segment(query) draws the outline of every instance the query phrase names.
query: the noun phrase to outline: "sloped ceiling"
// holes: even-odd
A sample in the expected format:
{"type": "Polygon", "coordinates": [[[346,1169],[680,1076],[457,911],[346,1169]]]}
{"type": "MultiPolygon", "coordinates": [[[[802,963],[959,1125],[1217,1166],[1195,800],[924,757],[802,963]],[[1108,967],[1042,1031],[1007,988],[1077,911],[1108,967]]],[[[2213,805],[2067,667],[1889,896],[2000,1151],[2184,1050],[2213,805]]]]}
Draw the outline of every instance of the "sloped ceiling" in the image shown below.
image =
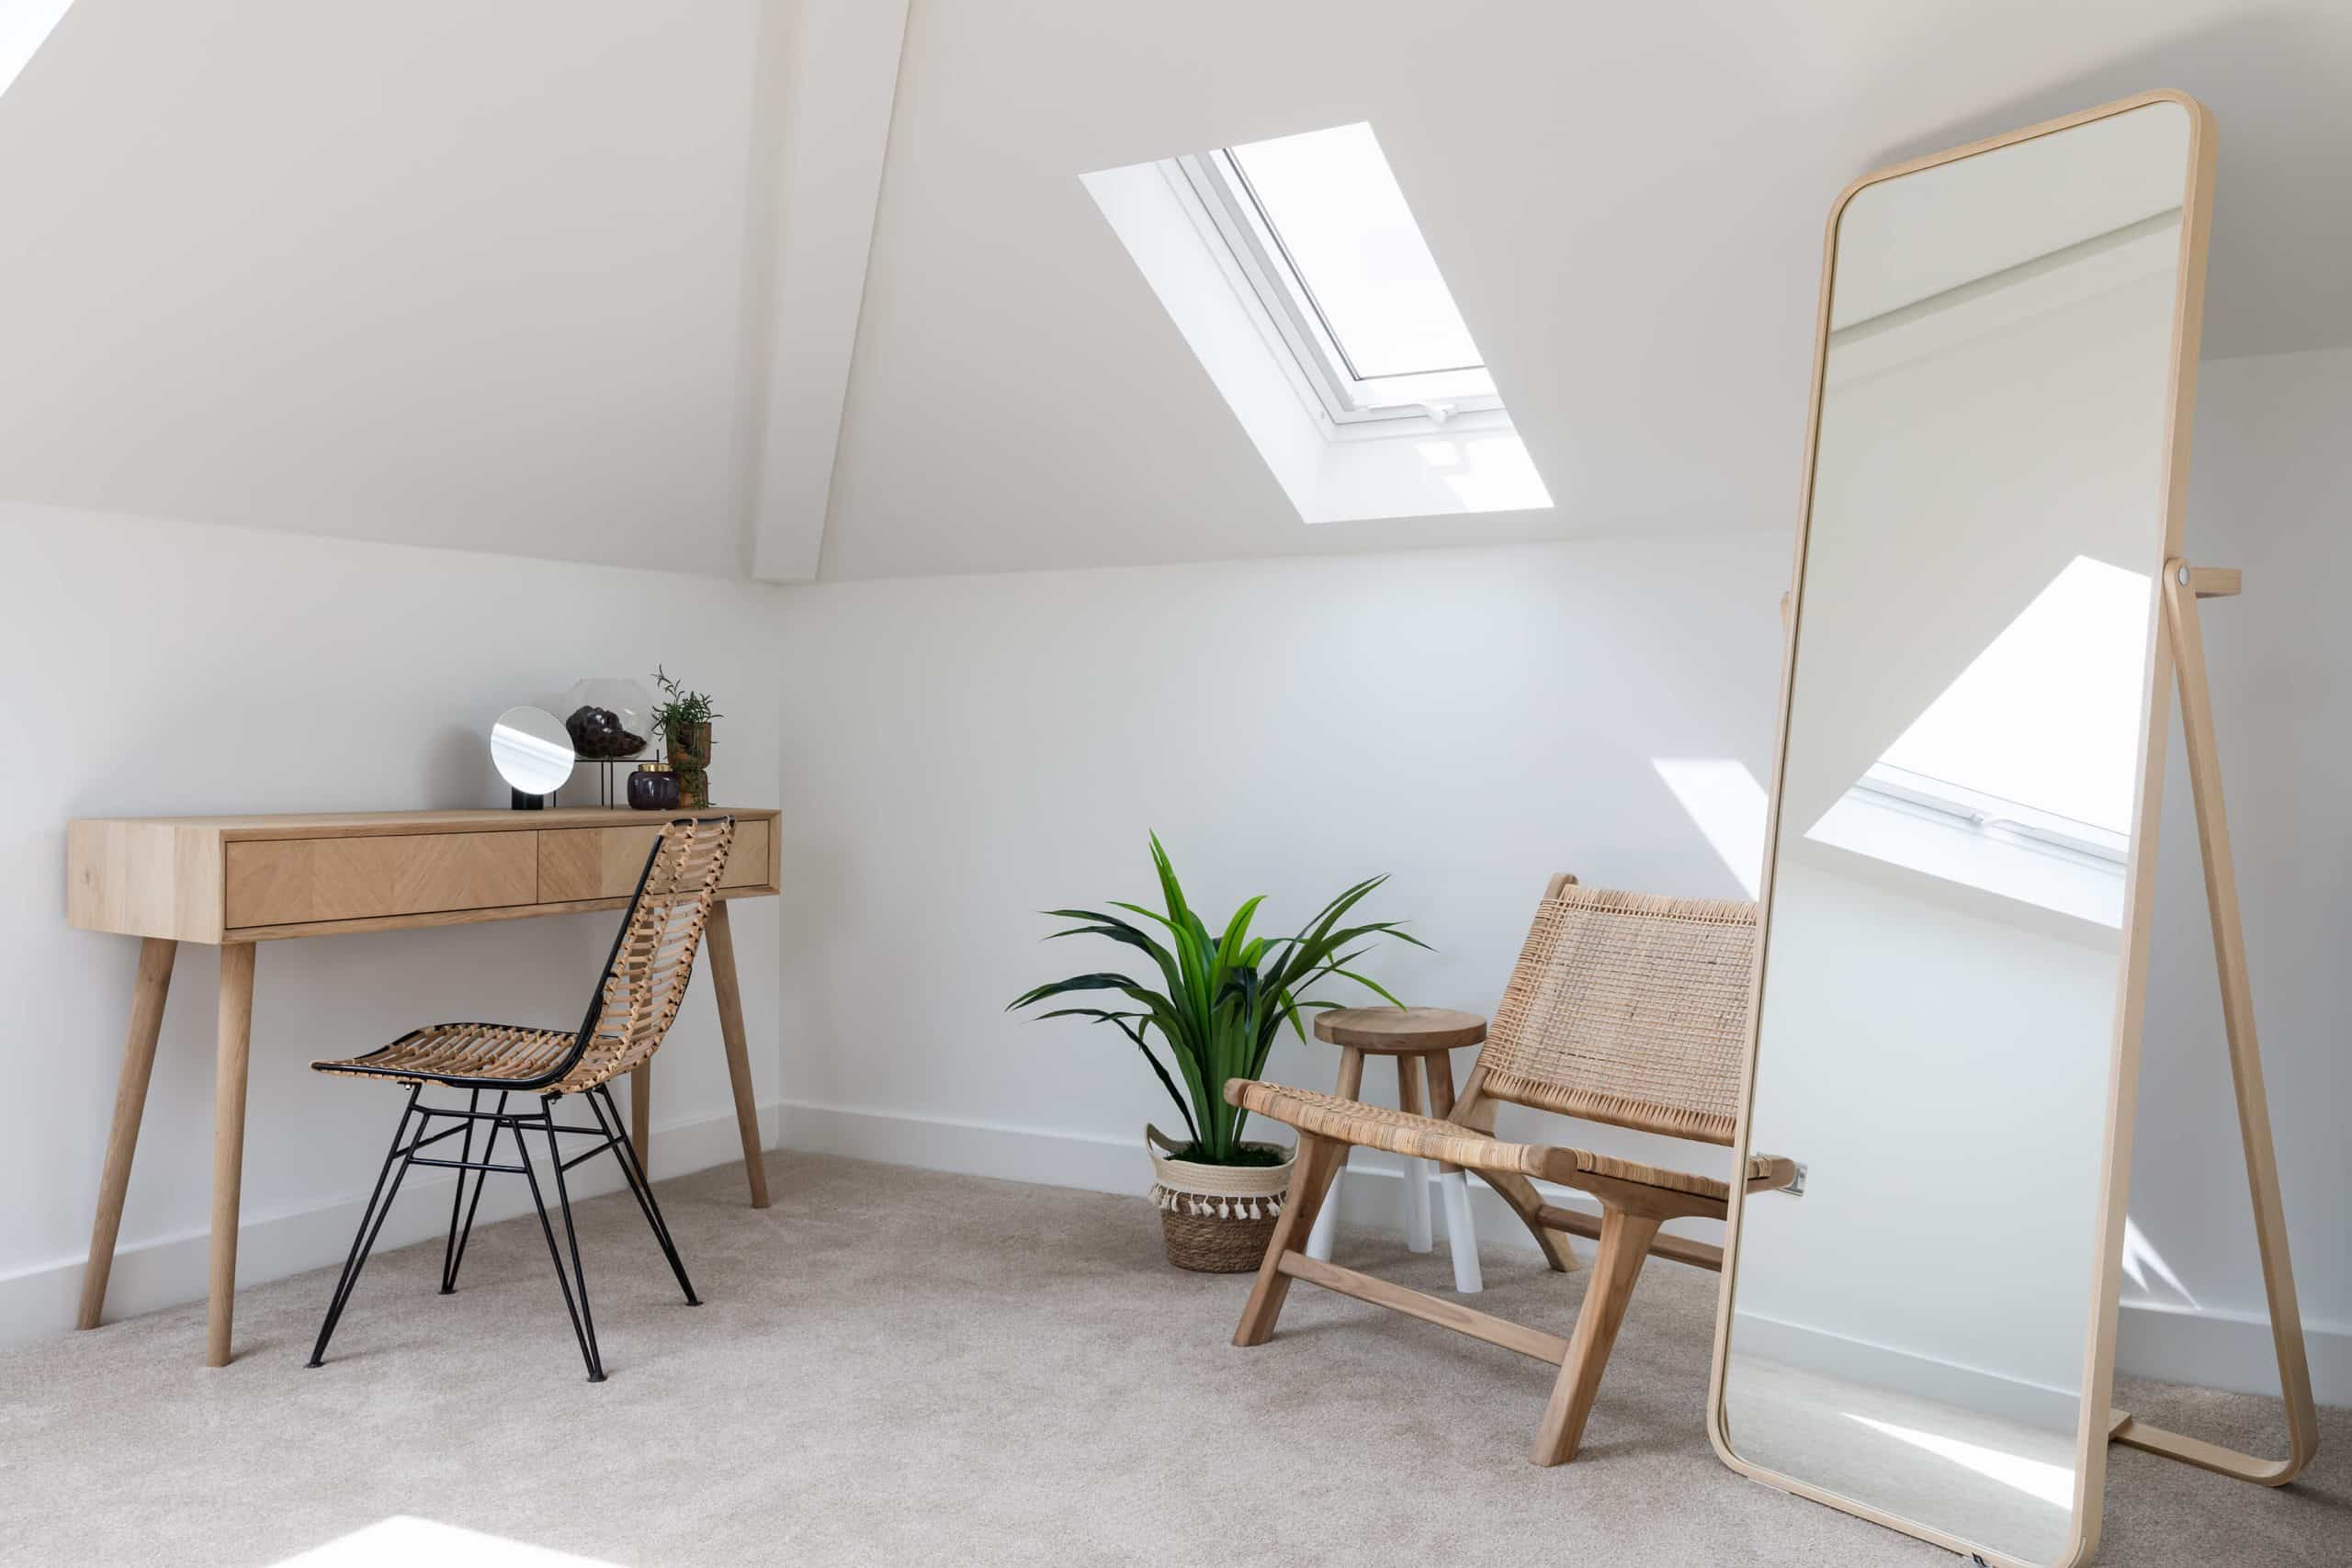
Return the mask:
{"type": "Polygon", "coordinates": [[[1855,175],[1884,164],[2161,85],[2194,92],[2216,111],[2222,147],[2206,344],[2212,356],[2352,342],[2352,160],[2343,88],[2352,78],[2352,6],[2145,2],[2129,6],[1963,0],[1731,0],[1702,6],[1557,5],[1545,0],[1199,0],[1177,9],[1073,0],[916,0],[910,26],[820,575],[843,578],[1351,550],[1619,530],[1786,528],[1794,515],[1823,226],[1833,197],[1855,175]],[[1373,122],[1557,504],[1553,513],[1303,525],[1079,185],[1081,172],[1357,119],[1373,122]]]}
{"type": "MultiPolygon", "coordinates": [[[[912,0],[820,560],[827,579],[1200,559],[1630,531],[1786,528],[1795,502],[1823,218],[1840,186],[1881,164],[2159,85],[2188,89],[2216,110],[2222,147],[2207,354],[2221,356],[2352,343],[2351,5],[2147,0],[2131,6],[1985,0],[1743,0],[1614,7],[1543,0],[1195,0],[1178,7],[1072,0],[912,0]],[[1079,185],[1085,171],[1360,118],[1374,123],[1558,506],[1553,512],[1303,525],[1079,185]]],[[[0,104],[0,498],[729,575],[745,570],[765,410],[770,255],[793,207],[775,188],[795,0],[78,0],[0,104]]]]}
{"type": "Polygon", "coordinates": [[[729,575],[741,571],[746,475],[748,269],[757,246],[763,7],[759,0],[77,0],[0,102],[0,498],[729,575]]]}

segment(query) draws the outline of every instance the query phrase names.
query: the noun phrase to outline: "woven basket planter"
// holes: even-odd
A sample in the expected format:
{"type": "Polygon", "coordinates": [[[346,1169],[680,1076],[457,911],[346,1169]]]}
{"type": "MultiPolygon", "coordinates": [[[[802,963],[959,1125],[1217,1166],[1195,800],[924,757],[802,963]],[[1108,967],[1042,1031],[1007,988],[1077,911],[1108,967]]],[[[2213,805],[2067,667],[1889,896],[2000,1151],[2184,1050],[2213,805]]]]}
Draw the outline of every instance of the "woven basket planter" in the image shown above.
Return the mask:
{"type": "Polygon", "coordinates": [[[1183,1146],[1149,1126],[1146,1134],[1157,1179],[1150,1196],[1161,1213],[1166,1256],[1174,1266],[1198,1271],[1233,1273],[1257,1269],[1270,1243],[1290,1179],[1294,1153],[1274,1144],[1250,1144],[1281,1155],[1280,1164],[1257,1167],[1215,1166],[1171,1157],[1183,1146]]]}

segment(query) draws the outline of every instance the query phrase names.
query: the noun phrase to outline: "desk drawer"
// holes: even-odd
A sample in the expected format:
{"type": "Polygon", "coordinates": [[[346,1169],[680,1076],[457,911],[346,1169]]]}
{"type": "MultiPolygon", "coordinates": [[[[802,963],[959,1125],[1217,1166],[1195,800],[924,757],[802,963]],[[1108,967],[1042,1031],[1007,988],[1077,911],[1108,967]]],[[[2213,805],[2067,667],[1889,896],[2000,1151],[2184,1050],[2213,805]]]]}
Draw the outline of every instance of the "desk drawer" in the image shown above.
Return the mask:
{"type": "MultiPolygon", "coordinates": [[[[633,893],[661,829],[658,825],[542,831],[537,833],[537,900],[550,903],[627,897],[633,893]]],[[[720,884],[721,887],[765,886],[769,873],[769,821],[739,819],[720,884]]]]}
{"type": "Polygon", "coordinates": [[[537,891],[537,834],[526,830],[404,836],[232,841],[224,846],[225,923],[231,928],[375,918],[531,904],[537,891]]]}

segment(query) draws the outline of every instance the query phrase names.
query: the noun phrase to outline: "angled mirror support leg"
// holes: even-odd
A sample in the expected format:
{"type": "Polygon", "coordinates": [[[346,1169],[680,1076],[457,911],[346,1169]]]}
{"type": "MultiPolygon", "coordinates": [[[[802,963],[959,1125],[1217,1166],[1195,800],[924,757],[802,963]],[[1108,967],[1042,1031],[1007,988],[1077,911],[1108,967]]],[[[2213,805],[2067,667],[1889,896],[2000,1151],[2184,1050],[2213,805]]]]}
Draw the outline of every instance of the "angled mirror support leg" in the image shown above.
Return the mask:
{"type": "Polygon", "coordinates": [[[2197,599],[2235,595],[2241,576],[2234,569],[2195,568],[2177,558],[2166,563],[2163,590],[2165,626],[2175,657],[2186,750],[2199,829],[2227,1039],[2258,1244],[2290,1436],[2290,1457],[2271,1461],[2120,1416],[2111,1439],[2229,1476],[2275,1487],[2290,1482],[2306,1467],[2317,1450],[2318,1424],[2290,1260],[2267,1097],[2259,1060],[2237,891],[2230,849],[2197,599]]]}

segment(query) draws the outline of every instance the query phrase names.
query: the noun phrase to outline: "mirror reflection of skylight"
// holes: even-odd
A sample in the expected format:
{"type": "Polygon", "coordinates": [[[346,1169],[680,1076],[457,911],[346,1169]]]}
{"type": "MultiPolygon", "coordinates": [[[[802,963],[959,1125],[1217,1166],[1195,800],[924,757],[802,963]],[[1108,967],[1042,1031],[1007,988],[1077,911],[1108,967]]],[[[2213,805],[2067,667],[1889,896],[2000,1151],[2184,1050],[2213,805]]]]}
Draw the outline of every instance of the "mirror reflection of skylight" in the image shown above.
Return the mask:
{"type": "Polygon", "coordinates": [[[2139,709],[2154,585],[2146,575],[2078,555],[1983,649],[1805,834],[1806,840],[2113,928],[2120,928],[2139,757],[2139,709]]]}
{"type": "Polygon", "coordinates": [[[1370,125],[1358,123],[1232,147],[1227,151],[1355,378],[1368,379],[1480,367],[1484,363],[1370,125]]]}
{"type": "Polygon", "coordinates": [[[2129,833],[2135,792],[2142,680],[2153,585],[2145,574],[2076,556],[1883,753],[1883,763],[2119,835],[2129,833]]]}

